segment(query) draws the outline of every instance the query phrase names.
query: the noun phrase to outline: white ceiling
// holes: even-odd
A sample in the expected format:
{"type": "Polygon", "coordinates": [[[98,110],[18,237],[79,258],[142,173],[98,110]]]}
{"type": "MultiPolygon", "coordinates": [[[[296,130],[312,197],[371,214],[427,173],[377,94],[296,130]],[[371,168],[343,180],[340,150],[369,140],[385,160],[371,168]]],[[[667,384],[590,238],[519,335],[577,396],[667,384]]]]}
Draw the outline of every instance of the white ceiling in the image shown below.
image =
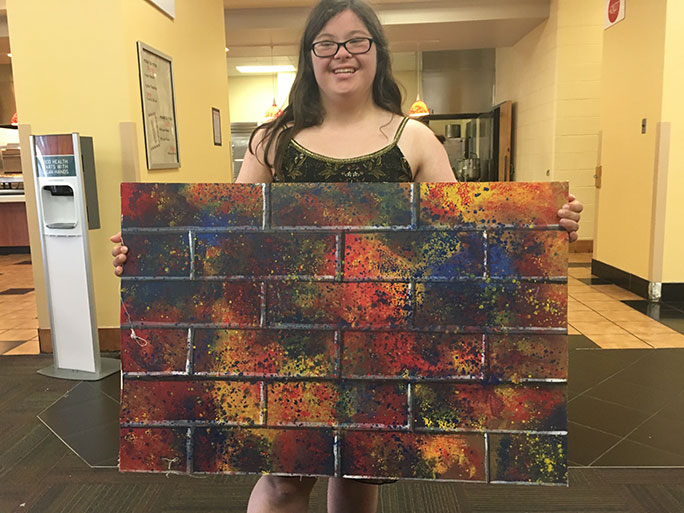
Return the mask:
{"type": "MultiPolygon", "coordinates": [[[[412,69],[416,50],[426,51],[500,47],[511,46],[548,17],[551,0],[373,0],[373,4],[384,26],[394,57],[394,70],[412,69]]],[[[233,66],[241,64],[296,64],[297,46],[309,9],[319,0],[223,0],[225,8],[226,46],[230,48],[228,55],[229,74],[237,74],[233,66]]],[[[5,5],[5,0],[0,0],[0,64],[11,62],[6,54],[9,50],[5,5]]]]}
{"type": "MultiPolygon", "coordinates": [[[[426,51],[504,47],[511,46],[548,17],[551,0],[374,0],[373,4],[385,29],[393,54],[409,53],[413,56],[417,50],[426,51]]],[[[301,32],[311,7],[318,0],[224,0],[227,47],[231,48],[228,56],[230,74],[237,64],[253,63],[270,64],[272,55],[274,63],[296,63],[297,48],[301,32]]],[[[414,59],[405,57],[404,61],[410,66],[414,59]]]]}

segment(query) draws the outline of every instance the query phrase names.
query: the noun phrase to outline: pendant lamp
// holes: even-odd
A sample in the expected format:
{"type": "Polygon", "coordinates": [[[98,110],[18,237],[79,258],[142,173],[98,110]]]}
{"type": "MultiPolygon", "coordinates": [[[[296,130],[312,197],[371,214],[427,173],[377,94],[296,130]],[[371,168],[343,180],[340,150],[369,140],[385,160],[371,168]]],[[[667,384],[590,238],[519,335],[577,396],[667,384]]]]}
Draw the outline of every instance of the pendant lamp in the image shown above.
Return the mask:
{"type": "Polygon", "coordinates": [[[418,118],[431,114],[425,102],[421,100],[422,80],[422,53],[418,49],[416,52],[416,65],[417,87],[417,96],[415,101],[410,108],[409,113],[409,117],[414,118],[418,118]]]}
{"type": "MultiPolygon", "coordinates": [[[[272,73],[272,84],[273,100],[272,104],[266,111],[264,117],[264,122],[268,122],[272,121],[278,117],[283,113],[279,106],[277,105],[276,100],[276,87],[277,73],[272,73]]],[[[272,67],[274,63],[273,60],[273,44],[271,43],[270,47],[271,65],[272,67]]]]}
{"type": "Polygon", "coordinates": [[[281,109],[277,105],[275,97],[271,106],[267,109],[264,118],[264,122],[268,122],[272,121],[278,117],[283,113],[281,109]]]}

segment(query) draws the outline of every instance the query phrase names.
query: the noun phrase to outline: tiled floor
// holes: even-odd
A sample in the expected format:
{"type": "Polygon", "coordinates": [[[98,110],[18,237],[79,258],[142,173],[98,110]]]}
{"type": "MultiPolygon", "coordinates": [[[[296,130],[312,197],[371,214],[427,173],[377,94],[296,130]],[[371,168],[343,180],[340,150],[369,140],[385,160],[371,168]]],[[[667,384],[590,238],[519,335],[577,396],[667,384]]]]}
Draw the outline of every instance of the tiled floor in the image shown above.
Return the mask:
{"type": "Polygon", "coordinates": [[[650,304],[642,298],[613,284],[592,275],[590,267],[591,253],[571,253],[569,270],[568,331],[570,335],[584,335],[601,348],[610,349],[684,348],[684,303],[650,304]]]}
{"type": "Polygon", "coordinates": [[[0,354],[39,354],[37,312],[30,255],[22,254],[15,255],[0,255],[0,354]]]}
{"type": "MultiPolygon", "coordinates": [[[[650,304],[638,296],[611,283],[591,275],[590,265],[591,253],[571,253],[569,259],[569,270],[568,331],[570,335],[585,335],[600,348],[609,349],[684,348],[684,303],[650,304]]],[[[32,274],[29,255],[0,255],[0,354],[39,354],[37,331],[38,325],[32,274]]]]}
{"type": "MultiPolygon", "coordinates": [[[[589,254],[571,254],[569,270],[569,377],[568,386],[569,462],[577,467],[623,466],[627,467],[668,466],[684,467],[684,362],[684,303],[652,304],[633,294],[591,275],[589,254]]],[[[116,466],[118,448],[119,374],[94,383],[78,383],[63,397],[40,414],[39,418],[92,467],[116,466]]],[[[15,289],[32,289],[31,266],[26,255],[0,256],[0,308],[4,309],[0,322],[0,354],[38,354],[36,312],[34,292],[15,289]]]]}

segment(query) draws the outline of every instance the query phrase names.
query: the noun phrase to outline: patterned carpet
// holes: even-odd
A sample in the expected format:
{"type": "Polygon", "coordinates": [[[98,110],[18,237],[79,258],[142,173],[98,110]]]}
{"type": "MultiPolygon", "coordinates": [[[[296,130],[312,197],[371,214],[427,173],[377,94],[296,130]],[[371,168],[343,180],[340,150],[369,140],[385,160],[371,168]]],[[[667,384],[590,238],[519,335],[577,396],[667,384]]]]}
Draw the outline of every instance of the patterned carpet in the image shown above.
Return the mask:
{"type": "MultiPolygon", "coordinates": [[[[85,512],[225,513],[244,512],[254,477],[216,476],[201,478],[174,475],[120,474],[115,469],[92,469],[66,447],[36,416],[74,386],[74,382],[56,380],[39,375],[34,371],[51,363],[50,356],[1,356],[0,362],[0,512],[58,512],[62,513],[85,512]]],[[[590,468],[570,468],[570,488],[520,486],[470,485],[447,483],[403,482],[382,487],[378,512],[383,513],[521,513],[526,512],[583,513],[681,513],[684,509],[684,469],[652,469],[590,468]]],[[[325,512],[325,484],[322,479],[313,490],[310,512],[325,512]]]]}

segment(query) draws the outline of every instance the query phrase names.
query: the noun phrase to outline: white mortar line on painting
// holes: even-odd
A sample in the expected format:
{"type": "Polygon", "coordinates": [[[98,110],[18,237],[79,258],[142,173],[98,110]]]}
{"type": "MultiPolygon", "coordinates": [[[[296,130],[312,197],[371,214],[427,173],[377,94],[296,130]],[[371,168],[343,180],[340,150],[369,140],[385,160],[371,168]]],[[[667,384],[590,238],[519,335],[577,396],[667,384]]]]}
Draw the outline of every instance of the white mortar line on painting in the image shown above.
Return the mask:
{"type": "Polygon", "coordinates": [[[407,407],[408,427],[409,431],[414,431],[413,410],[413,383],[408,383],[407,392],[407,407]]]}
{"type": "Polygon", "coordinates": [[[193,465],[194,453],[194,427],[191,426],[187,428],[186,435],[186,473],[192,473],[194,464],[193,465]]]}
{"type": "MultiPolygon", "coordinates": [[[[467,276],[449,277],[431,276],[427,278],[407,278],[396,276],[387,275],[381,276],[358,278],[346,278],[343,283],[386,283],[390,281],[394,283],[486,283],[509,284],[530,283],[547,284],[567,284],[567,277],[527,277],[467,276]]],[[[277,281],[334,282],[340,282],[338,275],[249,275],[218,275],[196,276],[186,276],[122,276],[121,281],[138,282],[148,282],[161,281],[165,282],[178,281],[222,281],[243,281],[247,282],[260,281],[277,281]]]]}
{"type": "Polygon", "coordinates": [[[270,193],[271,189],[270,184],[263,183],[262,186],[262,202],[263,200],[262,209],[262,230],[266,230],[270,228],[271,222],[271,210],[270,193]]]}
{"type": "Polygon", "coordinates": [[[411,225],[414,229],[414,230],[418,228],[419,219],[420,199],[420,184],[415,182],[411,184],[410,194],[411,216],[411,225]]]}
{"type": "Polygon", "coordinates": [[[188,352],[186,362],[186,373],[192,374],[194,369],[194,354],[193,350],[194,330],[193,328],[188,328],[187,337],[187,348],[188,352]]]}
{"type": "Polygon", "coordinates": [[[260,288],[260,314],[259,325],[261,328],[265,328],[268,322],[267,317],[267,283],[262,280],[260,288]]]}
{"type": "Polygon", "coordinates": [[[486,432],[484,435],[484,454],[485,462],[484,460],[485,472],[485,482],[489,483],[491,478],[490,473],[490,456],[489,437],[486,432]]]}
{"type": "Polygon", "coordinates": [[[194,232],[191,230],[189,230],[188,235],[188,239],[190,258],[190,268],[189,279],[195,279],[195,242],[196,238],[194,232]]]}

